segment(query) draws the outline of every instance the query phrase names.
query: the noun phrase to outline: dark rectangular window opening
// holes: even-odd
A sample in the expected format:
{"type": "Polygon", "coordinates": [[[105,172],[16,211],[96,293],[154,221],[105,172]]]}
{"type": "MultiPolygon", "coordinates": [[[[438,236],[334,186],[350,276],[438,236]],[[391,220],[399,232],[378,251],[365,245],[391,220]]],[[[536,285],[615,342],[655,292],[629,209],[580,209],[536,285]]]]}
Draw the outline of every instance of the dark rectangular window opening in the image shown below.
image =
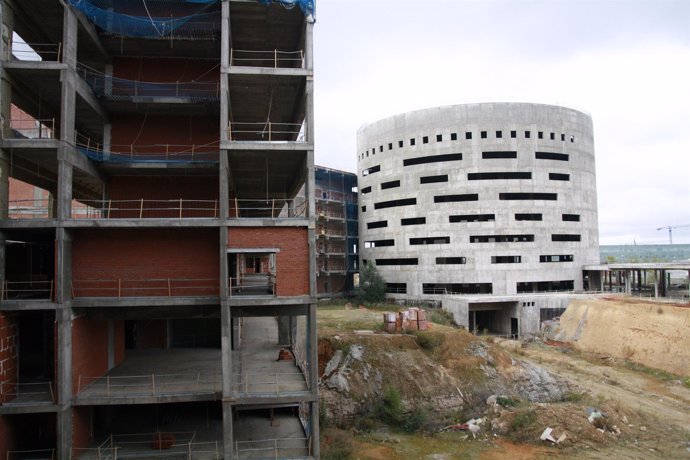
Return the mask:
{"type": "Polygon", "coordinates": [[[559,281],[549,281],[527,282],[517,282],[517,293],[547,292],[562,291],[570,291],[574,290],[574,280],[563,280],[559,281]]]}
{"type": "Polygon", "coordinates": [[[427,144],[428,142],[428,136],[423,136],[422,140],[423,142],[423,144],[427,144]]]}
{"type": "Polygon", "coordinates": [[[470,132],[465,132],[465,139],[467,140],[471,140],[472,138],[472,133],[470,132]]]}
{"type": "Polygon", "coordinates": [[[443,138],[442,134],[437,134],[436,137],[436,141],[438,142],[442,142],[443,138]]]}
{"type": "Polygon", "coordinates": [[[569,262],[573,262],[575,256],[571,255],[540,255],[540,263],[556,263],[569,262]]]}
{"type": "Polygon", "coordinates": [[[426,224],[426,218],[424,217],[417,217],[413,218],[402,218],[401,221],[401,225],[405,226],[412,225],[417,225],[426,224]]]}
{"type": "Polygon", "coordinates": [[[423,283],[423,294],[493,294],[492,283],[423,283]]]}
{"type": "Polygon", "coordinates": [[[578,222],[580,221],[580,215],[578,214],[562,214],[562,219],[563,221],[578,222]]]}
{"type": "Polygon", "coordinates": [[[513,159],[517,158],[517,151],[486,151],[482,153],[482,159],[513,159]]]}
{"type": "Polygon", "coordinates": [[[478,201],[478,194],[456,194],[454,195],[444,195],[434,196],[434,202],[437,203],[460,202],[469,201],[478,201]]]}
{"type": "Polygon", "coordinates": [[[540,213],[516,213],[515,216],[515,220],[518,221],[542,221],[542,214],[540,213]]]}
{"type": "Polygon", "coordinates": [[[409,198],[405,199],[401,199],[382,202],[374,203],[374,209],[381,209],[395,207],[413,205],[417,204],[416,198],[409,198]]]}
{"type": "Polygon", "coordinates": [[[517,255],[519,256],[492,256],[491,259],[491,263],[494,264],[504,264],[521,263],[521,256],[517,255]]]}
{"type": "Polygon", "coordinates": [[[362,175],[365,176],[378,172],[380,172],[380,165],[375,165],[377,166],[373,166],[362,171],[362,175]]]}
{"type": "Polygon", "coordinates": [[[550,140],[555,140],[555,133],[551,132],[550,135],[550,140]]]}
{"type": "Polygon", "coordinates": [[[376,266],[385,266],[406,265],[418,265],[418,258],[387,258],[385,259],[375,259],[376,266]]]}
{"type": "Polygon", "coordinates": [[[549,173],[549,179],[551,180],[568,181],[570,180],[570,176],[569,174],[555,173],[549,173]]]}
{"type": "Polygon", "coordinates": [[[411,138],[410,141],[410,145],[413,146],[417,143],[416,142],[415,138],[411,138]]]}
{"type": "Polygon", "coordinates": [[[403,166],[409,166],[432,163],[454,161],[458,161],[462,160],[462,153],[455,153],[451,154],[431,155],[428,156],[418,157],[403,160],[403,166]]]}
{"type": "Polygon", "coordinates": [[[482,131],[480,132],[480,136],[482,139],[486,139],[487,137],[487,131],[482,131]]]}
{"type": "Polygon", "coordinates": [[[404,142],[403,140],[399,140],[398,143],[398,147],[401,148],[404,146],[404,142]]]}
{"type": "Polygon", "coordinates": [[[361,209],[362,212],[366,212],[366,206],[362,206],[361,209]]]}
{"type": "Polygon", "coordinates": [[[393,239],[384,239],[380,240],[376,240],[364,241],[364,248],[390,247],[395,246],[395,243],[393,239]]]}
{"type": "Polygon", "coordinates": [[[581,241],[581,235],[577,234],[552,234],[552,241],[555,242],[577,242],[581,241]]]}
{"type": "Polygon", "coordinates": [[[549,200],[553,201],[557,200],[557,194],[555,193],[524,192],[507,192],[505,193],[499,193],[499,200],[549,200]]]}
{"type": "Polygon", "coordinates": [[[392,150],[393,149],[393,145],[392,143],[388,143],[388,150],[392,150]]]}
{"type": "Polygon", "coordinates": [[[561,161],[569,161],[569,156],[568,154],[549,152],[535,152],[535,158],[538,159],[552,160],[561,161]]]}
{"type": "Polygon", "coordinates": [[[538,133],[538,137],[539,139],[543,139],[543,132],[539,131],[538,133]]]}
{"type": "Polygon", "coordinates": [[[497,130],[496,133],[496,138],[502,138],[502,132],[501,130],[497,130]]]}
{"type": "Polygon", "coordinates": [[[457,265],[466,264],[466,258],[464,257],[436,257],[435,261],[437,265],[457,265]]]}
{"type": "Polygon", "coordinates": [[[470,222],[486,222],[495,221],[495,214],[471,214],[469,215],[453,215],[449,216],[449,223],[470,222]]]}
{"type": "Polygon", "coordinates": [[[362,194],[367,194],[371,192],[372,188],[371,186],[369,186],[362,188],[361,191],[362,194]]]}
{"type": "Polygon", "coordinates": [[[451,141],[456,141],[457,139],[457,133],[451,133],[450,137],[451,141]]]}
{"type": "Polygon", "coordinates": [[[531,137],[531,133],[530,131],[526,131],[524,132],[525,138],[529,138],[531,137]]]}
{"type": "Polygon", "coordinates": [[[400,187],[400,180],[393,180],[395,181],[390,181],[381,183],[381,189],[383,190],[393,188],[400,187]]]}
{"type": "Polygon", "coordinates": [[[407,284],[405,283],[386,283],[385,293],[396,294],[406,294],[407,292],[407,284]]]}
{"type": "Polygon", "coordinates": [[[437,175],[433,176],[424,176],[420,177],[420,184],[439,183],[444,182],[448,182],[448,175],[437,175]]]}
{"type": "Polygon", "coordinates": [[[560,136],[561,136],[561,141],[565,141],[565,134],[562,133],[560,136]]]}
{"type": "Polygon", "coordinates": [[[383,145],[380,145],[379,148],[379,152],[383,152],[383,145]]]}
{"type": "Polygon", "coordinates": [[[524,234],[522,235],[474,235],[470,236],[470,243],[498,243],[521,242],[534,242],[534,234],[524,234]]]}
{"type": "Polygon", "coordinates": [[[388,226],[387,224],[387,220],[382,220],[384,221],[379,221],[371,222],[367,223],[367,228],[370,229],[383,228],[388,226]]]}
{"type": "Polygon", "coordinates": [[[450,236],[440,236],[442,237],[436,236],[438,237],[425,237],[409,238],[409,245],[419,245],[440,244],[450,244],[450,236]]]}
{"type": "Polygon", "coordinates": [[[515,130],[511,130],[510,133],[510,137],[512,138],[516,138],[517,136],[517,131],[515,130]]]}
{"type": "Polygon", "coordinates": [[[483,173],[468,173],[468,180],[507,180],[528,179],[532,178],[532,172],[485,172],[483,173]]]}
{"type": "Polygon", "coordinates": [[[571,135],[570,138],[570,142],[573,143],[574,143],[575,140],[574,136],[571,135]]]}

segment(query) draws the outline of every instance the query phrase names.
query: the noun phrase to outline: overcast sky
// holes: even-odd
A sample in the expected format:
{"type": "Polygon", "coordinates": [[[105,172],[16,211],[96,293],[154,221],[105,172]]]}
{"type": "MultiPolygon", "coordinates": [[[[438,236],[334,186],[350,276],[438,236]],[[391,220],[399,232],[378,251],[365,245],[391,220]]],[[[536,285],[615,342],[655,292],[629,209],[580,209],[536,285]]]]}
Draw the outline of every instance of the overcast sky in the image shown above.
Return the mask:
{"type": "MultiPolygon", "coordinates": [[[[668,231],[656,231],[656,227],[690,224],[690,0],[670,1],[605,1],[317,0],[315,43],[316,164],[356,172],[356,130],[362,125],[394,114],[430,107],[472,102],[513,101],[563,105],[585,111],[593,117],[598,189],[600,244],[668,243],[668,231]]],[[[673,243],[690,243],[690,227],[674,229],[673,243]]]]}

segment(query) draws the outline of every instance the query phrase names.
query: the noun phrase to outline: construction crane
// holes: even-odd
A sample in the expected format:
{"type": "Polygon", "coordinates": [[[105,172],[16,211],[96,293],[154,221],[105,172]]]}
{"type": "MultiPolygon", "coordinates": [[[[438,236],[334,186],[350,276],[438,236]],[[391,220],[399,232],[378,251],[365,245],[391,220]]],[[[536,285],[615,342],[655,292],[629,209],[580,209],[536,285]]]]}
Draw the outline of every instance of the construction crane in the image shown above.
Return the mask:
{"type": "Polygon", "coordinates": [[[684,225],[670,226],[666,226],[658,228],[657,227],[657,231],[661,230],[668,229],[669,237],[669,244],[673,244],[672,241],[672,233],[673,229],[690,227],[690,224],[686,224],[684,225]]]}

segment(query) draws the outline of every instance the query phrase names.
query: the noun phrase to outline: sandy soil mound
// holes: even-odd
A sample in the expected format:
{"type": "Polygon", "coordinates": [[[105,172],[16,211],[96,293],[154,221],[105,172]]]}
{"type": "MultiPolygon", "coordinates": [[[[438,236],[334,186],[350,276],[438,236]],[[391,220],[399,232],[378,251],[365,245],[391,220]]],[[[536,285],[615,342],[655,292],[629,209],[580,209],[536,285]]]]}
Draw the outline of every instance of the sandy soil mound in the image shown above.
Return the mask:
{"type": "Polygon", "coordinates": [[[685,376],[690,376],[690,308],[677,305],[608,299],[590,299],[573,301],[562,316],[558,328],[550,335],[554,340],[572,343],[574,347],[586,351],[604,354],[633,361],[646,366],[685,376]]]}

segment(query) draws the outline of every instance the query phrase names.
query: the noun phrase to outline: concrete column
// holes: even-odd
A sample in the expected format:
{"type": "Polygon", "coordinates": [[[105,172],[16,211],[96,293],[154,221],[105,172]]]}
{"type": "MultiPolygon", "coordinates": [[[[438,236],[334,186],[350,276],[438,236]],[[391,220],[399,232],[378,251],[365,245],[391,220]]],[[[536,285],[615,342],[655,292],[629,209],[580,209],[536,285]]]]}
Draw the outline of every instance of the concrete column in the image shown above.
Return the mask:
{"type": "Polygon", "coordinates": [[[58,150],[58,176],[57,205],[57,220],[65,220],[71,218],[71,209],[73,174],[73,167],[67,160],[70,154],[74,154],[75,134],[76,80],[77,42],[78,21],[71,8],[64,8],[62,56],[63,62],[68,67],[61,71],[61,107],[60,136],[61,144],[58,150]]]}
{"type": "MultiPolygon", "coordinates": [[[[13,11],[5,1],[0,0],[0,113],[0,139],[5,139],[9,137],[10,131],[12,87],[6,77],[4,68],[2,66],[2,60],[8,60],[11,56],[12,36],[14,25],[13,11]]],[[[8,217],[9,183],[10,172],[9,165],[9,156],[4,151],[0,151],[0,219],[5,219],[8,217]]]]}
{"type": "Polygon", "coordinates": [[[318,341],[316,325],[316,319],[317,303],[311,303],[308,309],[307,324],[306,351],[309,369],[310,370],[308,378],[309,388],[316,399],[310,403],[310,415],[309,420],[313,444],[312,454],[314,458],[320,458],[319,441],[319,414],[318,391],[318,341]]]}
{"type": "Polygon", "coordinates": [[[58,459],[63,460],[69,459],[72,445],[72,409],[71,405],[72,391],[72,314],[69,302],[60,306],[56,311],[58,343],[57,348],[57,385],[58,400],[57,423],[57,443],[56,447],[58,459]]]}
{"type": "Polygon", "coordinates": [[[232,403],[224,400],[222,404],[223,408],[223,424],[224,446],[224,450],[223,459],[234,459],[234,452],[233,425],[234,421],[233,418],[232,403]]]}
{"type": "MultiPolygon", "coordinates": [[[[0,231],[0,286],[4,286],[6,266],[6,241],[7,237],[5,232],[0,231]]],[[[2,295],[0,295],[0,302],[2,299],[2,295]]]]}

